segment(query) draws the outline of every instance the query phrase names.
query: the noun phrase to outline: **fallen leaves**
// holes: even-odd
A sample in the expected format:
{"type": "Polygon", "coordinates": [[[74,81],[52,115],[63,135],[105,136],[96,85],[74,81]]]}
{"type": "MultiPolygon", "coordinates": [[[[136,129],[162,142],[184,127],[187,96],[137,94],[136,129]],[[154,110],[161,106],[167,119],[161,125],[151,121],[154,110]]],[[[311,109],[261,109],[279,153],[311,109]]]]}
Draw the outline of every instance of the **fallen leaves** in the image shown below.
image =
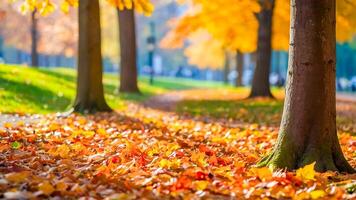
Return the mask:
{"type": "MultiPolygon", "coordinates": [[[[272,148],[277,135],[277,129],[268,127],[261,127],[255,124],[236,127],[229,127],[219,123],[208,123],[197,120],[182,119],[175,115],[141,108],[125,112],[126,116],[118,114],[100,114],[88,116],[73,115],[62,117],[51,115],[43,116],[40,123],[25,123],[0,128],[0,194],[0,198],[16,199],[37,198],[73,198],[86,197],[96,199],[143,199],[217,199],[221,198],[254,199],[332,199],[355,198],[355,176],[333,173],[315,173],[313,163],[293,172],[278,171],[273,172],[268,168],[254,168],[253,165],[272,148]]],[[[356,163],[354,153],[356,149],[356,138],[347,134],[340,134],[340,142],[347,158],[354,167],[356,163]]]]}
{"type": "Polygon", "coordinates": [[[30,172],[28,171],[25,171],[21,172],[17,172],[9,173],[5,175],[5,179],[10,182],[15,183],[19,183],[23,182],[30,176],[30,172]]]}
{"type": "Polygon", "coordinates": [[[312,162],[314,163],[305,166],[301,168],[296,171],[296,176],[301,179],[306,181],[310,180],[314,180],[315,175],[316,171],[315,173],[314,167],[316,163],[317,162],[312,162]]]}

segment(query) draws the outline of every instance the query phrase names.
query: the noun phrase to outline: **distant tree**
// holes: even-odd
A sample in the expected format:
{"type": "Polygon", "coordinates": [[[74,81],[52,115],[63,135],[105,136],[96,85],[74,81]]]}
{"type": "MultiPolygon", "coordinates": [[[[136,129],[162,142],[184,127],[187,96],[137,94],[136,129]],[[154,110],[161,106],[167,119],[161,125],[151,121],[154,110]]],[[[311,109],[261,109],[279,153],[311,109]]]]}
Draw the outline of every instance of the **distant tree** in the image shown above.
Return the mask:
{"type": "Polygon", "coordinates": [[[288,78],[286,96],[281,126],[277,142],[272,153],[263,159],[258,165],[261,166],[269,166],[276,168],[293,170],[314,162],[316,170],[323,172],[328,170],[353,173],[355,171],[347,162],[343,154],[337,137],[336,122],[335,71],[336,55],[335,54],[336,37],[335,24],[336,20],[335,11],[335,0],[321,0],[317,1],[303,0],[292,0],[292,23],[290,27],[292,37],[290,42],[288,78]]]}
{"type": "MultiPolygon", "coordinates": [[[[79,3],[79,37],[78,58],[77,91],[76,98],[73,107],[74,112],[79,112],[92,113],[102,111],[111,111],[111,108],[107,104],[104,97],[102,78],[102,63],[101,40],[101,29],[99,0],[64,0],[60,2],[62,11],[67,12],[70,7],[76,7],[79,3]]],[[[41,3],[37,0],[27,1],[22,0],[22,5],[21,7],[23,11],[34,11],[36,8],[41,14],[45,15],[51,12],[55,9],[57,1],[48,0],[41,3]]],[[[125,2],[110,0],[106,1],[122,10],[125,9],[132,9],[133,1],[125,1],[125,2]]],[[[135,4],[137,10],[146,13],[152,11],[153,7],[145,1],[140,1],[135,4]]]]}
{"type": "Polygon", "coordinates": [[[243,58],[243,54],[239,51],[237,51],[236,54],[236,68],[237,76],[235,85],[238,86],[243,86],[243,64],[244,66],[243,58]]]}
{"type": "Polygon", "coordinates": [[[225,54],[225,61],[223,73],[223,80],[225,84],[228,84],[229,82],[230,65],[230,57],[229,52],[226,51],[225,54]]]}
{"type": "Polygon", "coordinates": [[[38,32],[37,13],[37,9],[34,9],[31,13],[31,66],[34,67],[38,67],[39,64],[38,61],[39,56],[38,51],[38,36],[39,38],[38,32]]]}
{"type": "Polygon", "coordinates": [[[120,46],[121,57],[120,72],[120,85],[119,92],[139,93],[139,90],[137,81],[138,77],[137,62],[136,38],[135,21],[134,9],[128,10],[129,9],[121,10],[118,9],[119,24],[120,46]]]}
{"type": "Polygon", "coordinates": [[[253,77],[252,86],[250,97],[272,97],[272,94],[270,90],[269,76],[270,72],[271,64],[272,42],[272,29],[273,15],[275,4],[275,0],[258,0],[261,7],[261,11],[258,14],[259,27],[258,30],[257,53],[257,61],[253,77]]]}
{"type": "MultiPolygon", "coordinates": [[[[71,12],[67,14],[64,14],[60,12],[54,12],[50,15],[42,16],[37,15],[36,19],[37,25],[36,24],[37,42],[33,43],[37,45],[37,54],[54,55],[74,56],[77,48],[77,34],[76,12],[71,12]]],[[[32,40],[31,33],[31,16],[22,14],[16,9],[17,5],[2,4],[1,7],[4,11],[5,15],[0,26],[0,34],[4,39],[5,44],[26,52],[31,53],[32,40]]],[[[38,10],[36,14],[41,14],[38,10]]],[[[32,14],[31,10],[28,14],[32,14]]],[[[29,64],[31,65],[31,59],[29,64]]]]}
{"type": "MultiPolygon", "coordinates": [[[[186,3],[190,7],[184,15],[175,21],[172,22],[173,28],[161,42],[161,46],[165,48],[179,48],[184,46],[184,40],[187,39],[191,43],[185,51],[189,61],[198,61],[189,63],[200,67],[223,68],[224,64],[220,61],[225,59],[224,51],[247,53],[255,51],[256,47],[258,22],[254,15],[259,12],[260,8],[259,4],[255,1],[245,0],[241,0],[237,4],[235,0],[219,0],[213,1],[197,0],[193,0],[191,4],[190,0],[186,3]],[[194,37],[198,33],[202,34],[203,30],[208,32],[211,37],[210,41],[203,40],[199,37],[194,37]],[[204,45],[198,42],[206,43],[204,45]],[[206,48],[200,48],[205,45],[206,48]],[[204,55],[204,59],[200,58],[204,55]],[[198,52],[199,49],[203,52],[198,52]],[[215,64],[220,63],[219,66],[215,64]]],[[[243,66],[243,57],[241,56],[237,67],[239,67],[238,80],[242,80],[239,77],[242,73],[240,67],[243,66]]]]}
{"type": "Polygon", "coordinates": [[[150,15],[153,10],[153,6],[149,0],[137,1],[116,1],[108,0],[109,2],[118,7],[119,29],[121,59],[120,70],[120,85],[119,92],[139,93],[138,83],[137,81],[138,77],[137,68],[137,51],[135,23],[135,10],[142,13],[146,15],[150,15]]]}
{"type": "MultiPolygon", "coordinates": [[[[235,0],[218,0],[214,1],[196,0],[180,0],[187,3],[189,7],[183,16],[173,22],[173,28],[161,42],[162,46],[166,48],[179,48],[183,47],[184,38],[189,40],[189,35],[193,32],[199,29],[206,29],[211,35],[213,40],[217,40],[221,42],[222,48],[228,47],[233,51],[239,51],[242,53],[252,52],[258,49],[256,53],[256,67],[252,87],[251,97],[256,96],[265,96],[270,97],[271,93],[269,87],[269,78],[271,54],[272,49],[288,51],[290,12],[290,4],[289,0],[250,0],[246,1],[242,0],[237,3],[235,0]]],[[[354,10],[356,3],[354,0],[337,0],[337,40],[343,42],[350,39],[350,35],[355,34],[356,18],[354,10]]],[[[197,53],[189,55],[190,57],[201,54],[197,53]]],[[[216,55],[212,57],[218,59],[216,55]]],[[[194,45],[199,45],[195,42],[194,45]]]]}

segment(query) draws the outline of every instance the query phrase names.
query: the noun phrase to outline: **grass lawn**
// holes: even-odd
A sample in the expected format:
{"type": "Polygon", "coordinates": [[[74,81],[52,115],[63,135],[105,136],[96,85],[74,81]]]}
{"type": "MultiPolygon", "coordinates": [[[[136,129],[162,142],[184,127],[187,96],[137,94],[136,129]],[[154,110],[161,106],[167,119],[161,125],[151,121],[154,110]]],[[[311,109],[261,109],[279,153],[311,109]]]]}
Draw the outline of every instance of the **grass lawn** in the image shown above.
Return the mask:
{"type": "MultiPolygon", "coordinates": [[[[74,69],[63,68],[47,69],[35,69],[21,66],[7,65],[0,64],[0,113],[48,113],[65,111],[69,108],[75,97],[76,81],[76,73],[74,69]]],[[[118,86],[118,76],[114,74],[104,74],[105,96],[111,108],[120,109],[125,107],[125,102],[130,101],[140,102],[145,100],[151,96],[163,93],[172,90],[189,89],[196,87],[202,87],[211,88],[224,87],[222,83],[196,81],[184,79],[170,78],[166,78],[156,77],[154,85],[149,85],[147,77],[143,77],[139,79],[139,86],[142,92],[142,95],[134,94],[120,94],[117,92],[118,86]]]]}
{"type": "Polygon", "coordinates": [[[203,91],[196,91],[194,99],[189,97],[192,95],[187,95],[187,98],[177,104],[176,111],[181,114],[186,114],[198,117],[206,117],[218,119],[225,119],[243,122],[245,123],[272,124],[274,125],[280,122],[283,106],[284,90],[279,88],[272,88],[272,92],[277,99],[256,98],[258,99],[247,99],[250,92],[249,88],[243,87],[238,88],[223,88],[219,90],[203,91]]]}

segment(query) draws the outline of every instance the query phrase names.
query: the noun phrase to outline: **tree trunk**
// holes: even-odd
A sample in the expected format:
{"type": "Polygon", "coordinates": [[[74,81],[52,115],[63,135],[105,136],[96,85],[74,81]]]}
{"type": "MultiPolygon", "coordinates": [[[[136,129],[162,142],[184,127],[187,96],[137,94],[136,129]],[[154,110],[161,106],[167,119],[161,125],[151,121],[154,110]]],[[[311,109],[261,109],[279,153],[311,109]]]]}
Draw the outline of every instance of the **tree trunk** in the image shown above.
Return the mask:
{"type": "Polygon", "coordinates": [[[126,10],[118,10],[119,23],[120,43],[121,60],[120,73],[120,85],[119,92],[139,93],[137,81],[137,72],[136,53],[137,55],[136,48],[136,40],[135,21],[134,10],[130,10],[124,9],[126,10]]]}
{"type": "Polygon", "coordinates": [[[274,168],[286,168],[290,170],[299,168],[316,161],[315,170],[322,172],[329,170],[345,172],[355,172],[355,170],[349,165],[344,157],[337,137],[336,122],[335,69],[335,44],[336,40],[335,31],[335,0],[321,0],[317,1],[303,0],[291,0],[292,10],[291,35],[287,89],[284,110],[278,140],[273,152],[259,163],[259,166],[271,166],[274,168]]]}
{"type": "Polygon", "coordinates": [[[271,57],[272,49],[271,45],[272,33],[272,20],[275,1],[273,0],[259,0],[262,9],[258,15],[259,24],[258,35],[257,60],[252,85],[252,89],[250,94],[250,98],[257,97],[273,97],[270,88],[269,77],[271,65],[271,57]]]}
{"type": "Polygon", "coordinates": [[[37,20],[37,10],[35,9],[31,14],[31,66],[34,67],[38,67],[39,63],[38,62],[38,56],[39,58],[37,45],[38,43],[38,37],[37,20]]]}
{"type": "Polygon", "coordinates": [[[227,52],[225,52],[225,61],[223,75],[224,75],[223,79],[224,77],[224,84],[229,84],[229,76],[228,78],[230,71],[230,60],[229,53],[227,52]]]}
{"type": "Polygon", "coordinates": [[[244,60],[243,54],[239,51],[237,51],[236,54],[236,67],[237,75],[236,82],[236,86],[243,86],[243,68],[244,62],[243,58],[244,60]]]}
{"type": "Polygon", "coordinates": [[[112,111],[105,101],[102,80],[102,65],[101,42],[100,15],[99,4],[99,0],[79,0],[79,40],[78,63],[77,90],[77,94],[74,106],[74,112],[91,113],[103,111],[112,111]]]}

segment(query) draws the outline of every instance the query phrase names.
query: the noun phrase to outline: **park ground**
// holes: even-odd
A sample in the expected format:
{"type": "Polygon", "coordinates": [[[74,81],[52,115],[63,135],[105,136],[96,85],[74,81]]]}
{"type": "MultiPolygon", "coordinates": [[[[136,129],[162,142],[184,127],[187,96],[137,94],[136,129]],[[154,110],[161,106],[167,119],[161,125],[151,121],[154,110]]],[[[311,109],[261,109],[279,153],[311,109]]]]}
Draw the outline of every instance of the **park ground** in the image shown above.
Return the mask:
{"type": "MultiPolygon", "coordinates": [[[[75,94],[75,72],[71,69],[33,69],[17,66],[0,65],[0,171],[0,198],[18,198],[59,197],[76,198],[81,197],[129,199],[147,198],[152,199],[230,199],[231,197],[251,199],[356,199],[356,175],[348,175],[332,172],[316,173],[311,165],[293,172],[279,171],[273,172],[268,168],[255,168],[254,164],[271,150],[276,139],[283,106],[284,89],[272,88],[275,99],[246,99],[250,90],[244,87],[236,88],[218,83],[156,77],[154,85],[149,85],[147,78],[140,78],[141,95],[117,93],[118,83],[117,74],[105,74],[104,78],[106,98],[110,106],[116,110],[113,114],[101,113],[94,115],[86,115],[62,114],[68,110],[75,94]]],[[[356,168],[356,102],[347,95],[339,95],[337,102],[337,123],[340,141],[344,154],[352,166],[356,168]]]]}

